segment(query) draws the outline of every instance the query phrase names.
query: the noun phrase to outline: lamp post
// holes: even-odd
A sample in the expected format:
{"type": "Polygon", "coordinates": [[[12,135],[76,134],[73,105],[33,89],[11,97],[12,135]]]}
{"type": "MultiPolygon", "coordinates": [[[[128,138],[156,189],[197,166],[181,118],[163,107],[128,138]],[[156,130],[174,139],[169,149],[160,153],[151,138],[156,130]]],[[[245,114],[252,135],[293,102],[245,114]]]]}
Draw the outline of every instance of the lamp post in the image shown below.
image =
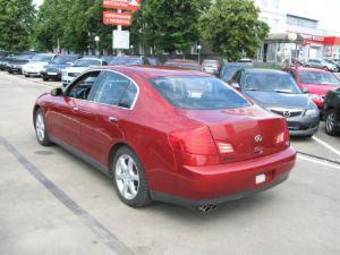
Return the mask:
{"type": "Polygon", "coordinates": [[[130,54],[133,55],[134,53],[134,45],[130,45],[130,54]]]}
{"type": "Polygon", "coordinates": [[[99,36],[95,36],[94,41],[95,39],[97,54],[95,55],[99,56],[99,47],[100,37],[99,36]]]}
{"type": "Polygon", "coordinates": [[[198,55],[198,62],[200,65],[201,60],[200,62],[201,58],[201,51],[202,47],[199,43],[199,45],[197,45],[198,55]]]}

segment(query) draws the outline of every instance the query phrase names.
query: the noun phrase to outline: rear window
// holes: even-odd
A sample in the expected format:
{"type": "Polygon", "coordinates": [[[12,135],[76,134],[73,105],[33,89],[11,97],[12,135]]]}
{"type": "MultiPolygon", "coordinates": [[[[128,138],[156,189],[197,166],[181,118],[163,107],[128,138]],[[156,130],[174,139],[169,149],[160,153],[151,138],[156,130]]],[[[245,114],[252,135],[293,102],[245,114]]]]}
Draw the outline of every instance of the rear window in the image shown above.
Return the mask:
{"type": "Polygon", "coordinates": [[[193,77],[165,77],[153,79],[152,84],[161,94],[165,98],[173,105],[180,108],[194,110],[208,110],[225,109],[245,107],[251,105],[248,101],[238,93],[232,89],[221,80],[211,77],[203,77],[195,76],[193,77]]]}

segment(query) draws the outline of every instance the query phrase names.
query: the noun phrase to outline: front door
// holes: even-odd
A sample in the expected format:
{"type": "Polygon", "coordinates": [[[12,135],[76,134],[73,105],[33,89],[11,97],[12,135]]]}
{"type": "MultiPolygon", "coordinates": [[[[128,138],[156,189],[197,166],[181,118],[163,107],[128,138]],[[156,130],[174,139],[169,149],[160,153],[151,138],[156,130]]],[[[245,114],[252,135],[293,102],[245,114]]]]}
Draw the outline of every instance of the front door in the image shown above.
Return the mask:
{"type": "Polygon", "coordinates": [[[90,102],[81,102],[79,106],[81,122],[81,138],[83,146],[88,154],[99,163],[102,165],[107,166],[108,160],[108,156],[113,145],[124,140],[124,126],[126,117],[131,113],[133,105],[137,96],[138,87],[133,81],[128,78],[113,71],[107,70],[108,71],[103,71],[96,81],[93,92],[91,96],[90,102]]]}

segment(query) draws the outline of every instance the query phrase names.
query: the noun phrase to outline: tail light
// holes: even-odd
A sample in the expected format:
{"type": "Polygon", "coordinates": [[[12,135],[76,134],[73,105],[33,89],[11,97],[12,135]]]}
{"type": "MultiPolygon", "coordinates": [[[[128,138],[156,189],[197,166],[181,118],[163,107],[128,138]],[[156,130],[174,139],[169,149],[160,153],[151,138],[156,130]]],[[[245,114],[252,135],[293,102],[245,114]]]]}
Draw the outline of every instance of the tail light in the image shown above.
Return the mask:
{"type": "Polygon", "coordinates": [[[208,127],[202,127],[197,129],[188,131],[176,131],[170,134],[169,139],[172,146],[175,152],[177,158],[182,164],[194,166],[198,166],[218,164],[220,163],[220,157],[215,143],[208,127]]]}

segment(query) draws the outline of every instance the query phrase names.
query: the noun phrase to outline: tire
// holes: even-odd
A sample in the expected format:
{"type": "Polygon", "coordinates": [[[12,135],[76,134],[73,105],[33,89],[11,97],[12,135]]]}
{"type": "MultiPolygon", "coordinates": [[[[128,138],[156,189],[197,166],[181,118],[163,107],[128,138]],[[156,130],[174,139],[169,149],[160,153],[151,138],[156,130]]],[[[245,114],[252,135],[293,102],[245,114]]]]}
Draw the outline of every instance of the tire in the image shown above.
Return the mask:
{"type": "Polygon", "coordinates": [[[127,205],[134,208],[138,208],[143,207],[151,203],[150,192],[149,193],[148,183],[145,174],[145,172],[140,161],[135,153],[130,149],[126,146],[122,147],[115,153],[112,164],[113,178],[113,182],[117,193],[121,201],[127,205]]]}
{"type": "Polygon", "coordinates": [[[45,122],[45,118],[43,113],[41,109],[39,109],[35,111],[34,120],[34,124],[37,141],[42,145],[44,146],[48,146],[52,145],[52,143],[49,138],[45,122]]]}
{"type": "Polygon", "coordinates": [[[43,81],[49,81],[49,78],[45,76],[42,77],[43,81]]]}
{"type": "Polygon", "coordinates": [[[31,77],[30,76],[26,74],[24,76],[27,78],[31,77]]]}
{"type": "Polygon", "coordinates": [[[332,109],[328,111],[327,110],[325,117],[325,125],[326,133],[331,136],[335,136],[339,135],[339,130],[336,129],[336,114],[334,110],[332,109]]]}

